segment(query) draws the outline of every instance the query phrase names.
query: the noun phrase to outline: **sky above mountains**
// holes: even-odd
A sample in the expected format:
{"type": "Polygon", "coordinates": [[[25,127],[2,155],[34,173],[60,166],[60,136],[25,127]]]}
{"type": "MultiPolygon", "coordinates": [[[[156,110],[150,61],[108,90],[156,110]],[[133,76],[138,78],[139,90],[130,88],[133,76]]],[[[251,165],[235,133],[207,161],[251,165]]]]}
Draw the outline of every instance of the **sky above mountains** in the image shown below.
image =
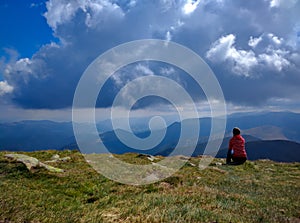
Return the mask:
{"type": "MultiPolygon", "coordinates": [[[[148,38],[153,38],[176,42],[193,50],[210,66],[218,80],[223,91],[228,111],[265,109],[272,110],[286,110],[299,111],[300,59],[300,0],[263,0],[255,1],[233,0],[160,0],[149,1],[143,0],[72,0],[27,1],[2,0],[0,4],[0,120],[13,119],[70,119],[70,114],[74,92],[79,79],[89,64],[98,56],[115,46],[130,41],[148,38]]],[[[191,79],[179,69],[170,65],[141,62],[122,69],[115,74],[107,84],[102,103],[97,104],[98,108],[104,110],[111,105],[112,97],[128,82],[139,76],[160,75],[176,81],[187,89],[197,103],[200,111],[206,109],[207,103],[199,95],[199,89],[194,86],[191,79]]],[[[164,101],[157,103],[157,99],[148,98],[146,103],[140,103],[137,108],[145,110],[154,108],[158,103],[161,110],[168,111],[161,108],[164,101]]],[[[123,96],[124,101],[137,92],[132,91],[123,96]]],[[[152,83],[141,83],[142,87],[146,87],[152,83]]]]}

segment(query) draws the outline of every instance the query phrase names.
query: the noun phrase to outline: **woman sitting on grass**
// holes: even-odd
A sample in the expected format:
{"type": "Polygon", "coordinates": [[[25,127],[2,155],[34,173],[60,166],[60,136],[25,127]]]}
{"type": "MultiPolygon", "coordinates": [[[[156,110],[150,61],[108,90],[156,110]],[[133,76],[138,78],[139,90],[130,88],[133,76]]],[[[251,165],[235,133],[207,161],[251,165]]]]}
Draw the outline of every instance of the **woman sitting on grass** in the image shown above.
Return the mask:
{"type": "Polygon", "coordinates": [[[236,127],[234,127],[232,133],[233,131],[233,136],[230,140],[229,145],[226,162],[227,165],[239,165],[245,163],[246,159],[247,161],[247,156],[245,148],[245,140],[240,134],[240,129],[236,127]]]}

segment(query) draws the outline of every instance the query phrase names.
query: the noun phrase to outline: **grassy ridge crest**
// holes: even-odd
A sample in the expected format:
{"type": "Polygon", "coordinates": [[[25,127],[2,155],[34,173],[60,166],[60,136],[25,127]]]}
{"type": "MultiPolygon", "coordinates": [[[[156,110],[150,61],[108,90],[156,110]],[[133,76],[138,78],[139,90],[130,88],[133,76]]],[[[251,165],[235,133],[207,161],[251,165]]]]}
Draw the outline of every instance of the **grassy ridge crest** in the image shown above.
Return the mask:
{"type": "MultiPolygon", "coordinates": [[[[42,161],[49,160],[53,155],[58,154],[62,157],[67,156],[71,157],[70,161],[53,163],[55,167],[65,169],[64,173],[52,173],[44,169],[38,169],[30,172],[23,164],[12,162],[4,158],[5,152],[0,152],[0,222],[300,222],[300,163],[279,163],[268,160],[248,161],[243,166],[216,166],[216,162],[225,162],[221,159],[216,159],[206,170],[198,170],[199,157],[191,158],[187,164],[172,176],[162,181],[153,184],[141,186],[133,186],[121,184],[110,180],[99,174],[88,164],[80,153],[76,151],[50,151],[26,152],[22,153],[34,157],[42,161]]],[[[116,155],[117,157],[127,162],[141,164],[149,162],[146,157],[135,154],[116,155]]]]}

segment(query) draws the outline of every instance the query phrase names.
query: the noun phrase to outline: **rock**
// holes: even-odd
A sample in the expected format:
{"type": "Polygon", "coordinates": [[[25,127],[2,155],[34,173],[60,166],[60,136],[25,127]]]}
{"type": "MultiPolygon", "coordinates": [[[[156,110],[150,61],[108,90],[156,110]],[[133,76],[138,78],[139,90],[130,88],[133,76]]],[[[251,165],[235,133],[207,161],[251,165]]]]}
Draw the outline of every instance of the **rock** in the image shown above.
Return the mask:
{"type": "Polygon", "coordinates": [[[61,157],[57,154],[53,155],[49,161],[45,161],[45,163],[49,163],[60,162],[60,161],[62,162],[66,162],[72,159],[70,158],[72,157],[66,156],[68,157],[59,158],[61,157]]]}
{"type": "Polygon", "coordinates": [[[146,182],[155,182],[159,180],[159,176],[158,178],[155,174],[153,174],[146,176],[143,180],[146,182]]]}
{"type": "Polygon", "coordinates": [[[159,159],[155,157],[155,156],[147,154],[139,154],[135,157],[140,158],[146,158],[152,162],[155,160],[159,159]]]}
{"type": "Polygon", "coordinates": [[[180,155],[177,157],[181,160],[187,161],[191,158],[190,157],[182,155],[180,155]]]}
{"type": "Polygon", "coordinates": [[[159,159],[151,155],[148,155],[147,158],[149,160],[152,162],[155,160],[159,159]]]}
{"type": "Polygon", "coordinates": [[[6,154],[5,157],[11,160],[23,163],[27,168],[27,169],[31,171],[32,170],[34,169],[32,168],[38,167],[40,162],[39,161],[39,160],[33,157],[28,156],[23,154],[6,154]]]}
{"type": "Polygon", "coordinates": [[[196,167],[196,164],[192,163],[188,161],[187,162],[186,164],[193,167],[196,167]]]}
{"type": "Polygon", "coordinates": [[[69,161],[70,159],[71,161],[71,157],[67,156],[68,157],[64,157],[60,159],[60,161],[65,162],[69,161]]]}
{"type": "Polygon", "coordinates": [[[51,159],[52,160],[56,160],[60,159],[60,156],[57,154],[56,154],[52,156],[51,159]]]}
{"type": "Polygon", "coordinates": [[[33,157],[28,156],[23,154],[6,154],[5,157],[13,161],[20,162],[24,164],[26,164],[25,165],[29,171],[33,171],[34,168],[42,167],[50,171],[51,172],[64,172],[64,170],[45,164],[41,162],[37,159],[33,157]]]}
{"type": "Polygon", "coordinates": [[[64,170],[59,168],[54,167],[43,163],[41,161],[39,166],[42,167],[44,167],[45,168],[51,172],[55,172],[59,173],[64,172],[64,170]]]}

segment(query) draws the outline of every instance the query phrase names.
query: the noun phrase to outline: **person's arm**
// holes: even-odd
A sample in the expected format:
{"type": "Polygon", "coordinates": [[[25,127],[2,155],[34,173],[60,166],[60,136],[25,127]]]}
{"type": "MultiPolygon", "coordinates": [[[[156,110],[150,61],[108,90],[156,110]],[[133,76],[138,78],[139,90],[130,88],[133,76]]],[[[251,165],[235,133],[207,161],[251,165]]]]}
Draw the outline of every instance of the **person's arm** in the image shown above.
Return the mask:
{"type": "Polygon", "coordinates": [[[226,159],[226,163],[229,164],[230,164],[232,155],[232,150],[233,138],[231,138],[229,142],[227,155],[226,159]]]}
{"type": "Polygon", "coordinates": [[[229,142],[228,150],[232,150],[233,146],[233,138],[231,138],[229,142]]]}
{"type": "Polygon", "coordinates": [[[235,138],[233,137],[230,139],[228,151],[230,151],[231,155],[235,154],[234,153],[233,146],[234,148],[235,138]]]}

